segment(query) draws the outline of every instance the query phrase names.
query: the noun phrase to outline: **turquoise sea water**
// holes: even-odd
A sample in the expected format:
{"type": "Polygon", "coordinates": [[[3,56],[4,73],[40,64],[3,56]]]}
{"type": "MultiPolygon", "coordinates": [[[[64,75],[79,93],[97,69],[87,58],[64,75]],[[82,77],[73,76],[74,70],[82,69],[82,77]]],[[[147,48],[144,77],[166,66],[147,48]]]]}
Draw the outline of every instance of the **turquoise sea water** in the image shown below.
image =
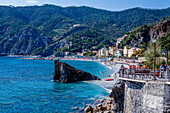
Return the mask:
{"type": "MultiPolygon", "coordinates": [[[[44,112],[53,113],[58,112],[56,113],[79,112],[83,112],[82,109],[88,105],[85,104],[89,104],[94,102],[94,100],[101,98],[104,96],[108,96],[108,92],[101,87],[97,85],[84,82],[68,83],[62,83],[52,82],[54,71],[54,61],[42,60],[23,60],[18,58],[4,57],[0,57],[0,113],[23,112],[21,113],[34,112],[44,112]],[[74,111],[73,107],[80,107],[74,111]]],[[[77,68],[88,72],[101,78],[105,78],[107,74],[112,73],[109,69],[97,62],[79,61],[63,61],[77,68]],[[105,74],[101,74],[100,71],[106,72],[105,74]]]]}

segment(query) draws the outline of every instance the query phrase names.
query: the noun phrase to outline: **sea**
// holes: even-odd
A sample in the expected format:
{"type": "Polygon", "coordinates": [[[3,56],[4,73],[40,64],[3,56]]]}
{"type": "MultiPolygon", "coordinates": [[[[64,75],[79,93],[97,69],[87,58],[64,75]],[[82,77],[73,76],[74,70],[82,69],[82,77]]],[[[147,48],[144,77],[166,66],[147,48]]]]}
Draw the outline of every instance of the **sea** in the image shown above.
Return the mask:
{"type": "MultiPolygon", "coordinates": [[[[107,97],[109,94],[108,90],[104,88],[99,85],[87,82],[65,83],[61,83],[53,82],[54,68],[54,61],[48,60],[30,60],[20,59],[20,57],[0,57],[0,113],[35,113],[33,112],[40,113],[58,113],[79,112],[83,112],[83,109],[89,105],[95,102],[93,101],[107,97]]],[[[65,62],[74,67],[90,73],[101,78],[106,78],[107,75],[115,72],[108,67],[98,62],[88,61],[82,61],[64,60],[61,62],[65,62]]]]}

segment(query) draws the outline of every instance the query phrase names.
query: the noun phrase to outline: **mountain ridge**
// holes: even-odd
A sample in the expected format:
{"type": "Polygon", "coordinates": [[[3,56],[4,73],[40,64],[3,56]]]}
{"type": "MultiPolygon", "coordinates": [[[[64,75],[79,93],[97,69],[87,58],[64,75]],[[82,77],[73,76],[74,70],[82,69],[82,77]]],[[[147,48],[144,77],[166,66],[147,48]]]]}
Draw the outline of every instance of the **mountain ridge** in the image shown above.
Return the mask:
{"type": "MultiPolygon", "coordinates": [[[[21,53],[25,55],[38,55],[32,52],[42,46],[34,48],[34,45],[32,45],[34,49],[30,49],[31,51],[30,53],[26,52],[27,50],[21,51],[20,48],[14,48],[20,50],[20,52],[14,52],[9,48],[7,52],[5,48],[3,48],[5,44],[1,42],[5,39],[10,40],[20,35],[18,33],[22,32],[25,27],[33,30],[37,30],[35,36],[41,37],[40,34],[46,36],[49,41],[48,46],[43,46],[41,55],[52,55],[52,53],[61,51],[63,47],[67,47],[70,40],[73,44],[70,50],[72,52],[80,52],[85,49],[90,49],[94,48],[99,49],[104,46],[113,46],[116,41],[116,37],[122,36],[126,32],[132,30],[140,25],[148,24],[152,21],[153,23],[160,20],[163,16],[167,18],[170,14],[170,8],[154,10],[149,9],[137,8],[128,9],[123,11],[109,11],[85,6],[79,7],[64,7],[46,4],[42,6],[24,6],[20,7],[4,6],[0,6],[0,47],[1,45],[0,53],[17,54],[21,53]],[[43,52],[47,51],[49,46],[51,48],[49,54],[43,52]],[[81,39],[81,37],[88,37],[88,39],[81,39]],[[89,46],[82,45],[87,43],[89,46]],[[60,45],[53,46],[58,43],[60,45]],[[75,27],[74,25],[80,25],[75,27]]],[[[28,40],[23,39],[26,37],[22,36],[19,38],[25,42],[23,43],[28,43],[28,40]]],[[[14,45],[19,42],[13,42],[12,46],[14,45]]],[[[29,48],[26,44],[24,48],[29,48]]]]}

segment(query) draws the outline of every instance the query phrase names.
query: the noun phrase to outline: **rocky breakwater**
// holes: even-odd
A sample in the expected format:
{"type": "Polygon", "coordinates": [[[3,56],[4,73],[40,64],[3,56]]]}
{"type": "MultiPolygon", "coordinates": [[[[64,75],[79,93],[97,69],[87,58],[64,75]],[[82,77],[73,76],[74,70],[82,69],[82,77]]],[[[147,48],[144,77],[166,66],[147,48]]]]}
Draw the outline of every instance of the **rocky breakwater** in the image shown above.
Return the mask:
{"type": "Polygon", "coordinates": [[[70,83],[78,81],[93,80],[99,80],[101,79],[95,76],[90,74],[90,73],[80,70],[77,69],[71,66],[66,63],[63,63],[58,60],[55,60],[55,70],[53,79],[59,82],[64,83],[70,83]]]}
{"type": "Polygon", "coordinates": [[[91,106],[87,106],[84,110],[84,112],[88,113],[92,112],[97,113],[105,112],[103,113],[107,112],[105,113],[123,113],[124,107],[124,93],[125,83],[122,81],[118,80],[112,89],[112,91],[109,96],[110,98],[100,100],[100,101],[99,103],[98,102],[99,100],[98,100],[97,100],[93,103],[98,103],[99,104],[96,104],[91,106]]]}

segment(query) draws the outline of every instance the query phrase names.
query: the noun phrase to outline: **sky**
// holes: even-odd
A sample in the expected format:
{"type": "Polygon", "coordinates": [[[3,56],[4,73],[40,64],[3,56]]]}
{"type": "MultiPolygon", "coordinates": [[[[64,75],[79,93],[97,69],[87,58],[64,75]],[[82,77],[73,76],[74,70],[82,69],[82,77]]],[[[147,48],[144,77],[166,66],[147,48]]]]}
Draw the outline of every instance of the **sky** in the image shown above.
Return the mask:
{"type": "Polygon", "coordinates": [[[109,10],[112,11],[119,11],[131,8],[138,7],[154,9],[161,9],[170,7],[170,0],[0,0],[0,5],[5,5],[22,6],[26,6],[39,5],[48,4],[52,4],[65,7],[66,6],[88,6],[96,8],[109,10]]]}

